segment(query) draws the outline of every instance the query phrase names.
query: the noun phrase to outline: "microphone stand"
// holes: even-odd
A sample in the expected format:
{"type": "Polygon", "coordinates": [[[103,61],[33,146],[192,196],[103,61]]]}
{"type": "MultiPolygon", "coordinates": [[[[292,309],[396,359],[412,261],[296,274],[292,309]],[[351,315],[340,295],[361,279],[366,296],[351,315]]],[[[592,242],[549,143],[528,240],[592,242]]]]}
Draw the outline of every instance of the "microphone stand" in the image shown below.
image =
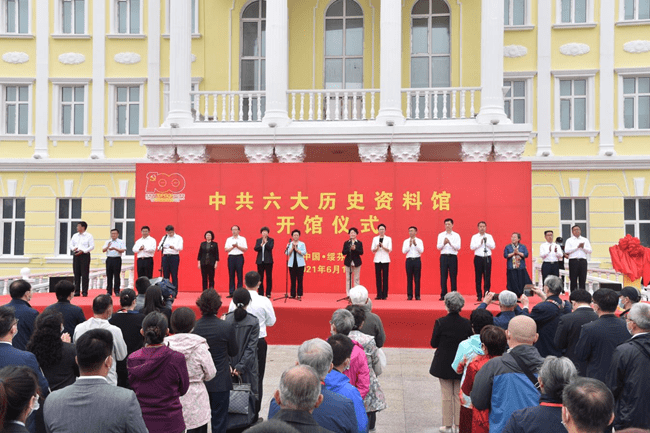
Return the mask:
{"type": "MultiPolygon", "coordinates": [[[[487,274],[487,268],[489,261],[489,257],[487,254],[488,251],[487,246],[487,239],[485,235],[483,238],[484,254],[484,258],[483,256],[484,262],[484,266],[483,287],[485,287],[485,278],[487,274]]],[[[487,293],[485,289],[483,294],[487,293]]]]}
{"type": "Polygon", "coordinates": [[[301,301],[301,299],[293,298],[289,296],[289,280],[290,276],[289,263],[290,256],[288,252],[292,243],[291,239],[285,249],[286,262],[285,263],[286,267],[285,284],[285,294],[279,297],[273,298],[273,301],[284,299],[284,303],[286,303],[288,299],[296,300],[297,301],[301,301]]]}
{"type": "MultiPolygon", "coordinates": [[[[349,287],[351,290],[352,286],[352,278],[354,271],[354,269],[355,267],[351,265],[350,267],[349,278],[349,287]]],[[[345,300],[349,300],[349,293],[347,293],[345,297],[335,300],[338,302],[345,300]]],[[[352,241],[350,241],[351,246],[352,245],[352,241]]]]}
{"type": "Polygon", "coordinates": [[[165,235],[164,239],[163,239],[161,244],[159,248],[159,250],[161,254],[161,259],[159,271],[159,276],[162,280],[163,276],[163,263],[164,253],[163,255],[164,248],[164,244],[168,236],[169,235],[165,235]]]}

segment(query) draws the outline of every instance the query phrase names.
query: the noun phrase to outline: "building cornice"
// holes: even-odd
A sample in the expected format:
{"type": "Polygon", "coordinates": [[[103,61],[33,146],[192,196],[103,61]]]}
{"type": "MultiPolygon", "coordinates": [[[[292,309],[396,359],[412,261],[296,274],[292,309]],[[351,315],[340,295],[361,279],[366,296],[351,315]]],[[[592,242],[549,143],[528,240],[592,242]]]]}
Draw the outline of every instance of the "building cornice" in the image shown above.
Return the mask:
{"type": "Polygon", "coordinates": [[[55,159],[0,159],[0,172],[107,172],[134,172],[137,163],[149,163],[150,161],[144,157],[140,159],[105,159],[101,160],[85,159],[63,159],[59,160],[55,159]]]}
{"type": "Polygon", "coordinates": [[[560,157],[556,156],[550,157],[522,157],[521,160],[531,162],[532,171],[576,171],[599,170],[650,170],[650,155],[642,156],[614,156],[610,157],[596,156],[560,157]]]}

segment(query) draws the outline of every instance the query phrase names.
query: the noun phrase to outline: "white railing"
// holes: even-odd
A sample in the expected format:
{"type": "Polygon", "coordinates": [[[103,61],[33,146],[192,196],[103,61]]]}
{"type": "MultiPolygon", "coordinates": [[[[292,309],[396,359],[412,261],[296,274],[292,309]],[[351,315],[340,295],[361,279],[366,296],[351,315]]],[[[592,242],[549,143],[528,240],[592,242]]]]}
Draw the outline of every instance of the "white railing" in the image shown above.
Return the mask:
{"type": "Polygon", "coordinates": [[[192,113],[195,122],[258,122],[262,120],[265,112],[265,91],[199,91],[190,93],[192,104],[192,113]]]}
{"type": "MultiPolygon", "coordinates": [[[[586,281],[587,289],[590,293],[594,293],[594,286],[598,286],[603,283],[619,283],[623,288],[623,274],[611,269],[588,268],[586,281]]],[[[541,263],[534,263],[533,268],[533,282],[537,287],[542,288],[543,284],[541,270],[541,263]]],[[[570,287],[569,270],[560,270],[560,276],[564,278],[564,286],[565,292],[570,293],[570,287]]]]}
{"type": "Polygon", "coordinates": [[[477,112],[476,106],[479,101],[481,87],[471,87],[453,88],[413,88],[401,89],[406,98],[406,110],[405,115],[406,119],[424,120],[459,119],[474,118],[477,112]]]}
{"type": "MultiPolygon", "coordinates": [[[[57,272],[51,272],[35,274],[30,274],[29,268],[22,268],[21,275],[15,276],[8,276],[0,277],[0,295],[5,295],[9,294],[9,287],[12,282],[19,279],[23,279],[29,282],[32,286],[32,290],[37,293],[49,292],[49,281],[50,277],[58,277],[73,276],[73,273],[69,271],[57,272]]],[[[103,269],[91,269],[89,275],[89,289],[106,289],[106,268],[103,269]]],[[[121,268],[121,288],[134,288],[134,265],[128,265],[121,268]]]]}
{"type": "Polygon", "coordinates": [[[373,120],[378,110],[380,93],[378,89],[342,90],[333,90],[289,90],[289,114],[291,119],[295,121],[321,121],[373,120]]]}

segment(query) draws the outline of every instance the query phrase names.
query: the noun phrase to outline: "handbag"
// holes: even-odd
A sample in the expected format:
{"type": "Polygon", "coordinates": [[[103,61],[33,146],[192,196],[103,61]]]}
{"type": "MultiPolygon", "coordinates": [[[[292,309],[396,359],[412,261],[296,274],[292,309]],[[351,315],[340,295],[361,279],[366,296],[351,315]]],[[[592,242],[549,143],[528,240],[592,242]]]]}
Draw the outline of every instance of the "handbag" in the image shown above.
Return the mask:
{"type": "Polygon", "coordinates": [[[251,384],[246,384],[242,383],[241,377],[238,376],[238,383],[233,384],[233,388],[230,392],[228,413],[247,415],[249,412],[249,398],[252,393],[251,384]]]}

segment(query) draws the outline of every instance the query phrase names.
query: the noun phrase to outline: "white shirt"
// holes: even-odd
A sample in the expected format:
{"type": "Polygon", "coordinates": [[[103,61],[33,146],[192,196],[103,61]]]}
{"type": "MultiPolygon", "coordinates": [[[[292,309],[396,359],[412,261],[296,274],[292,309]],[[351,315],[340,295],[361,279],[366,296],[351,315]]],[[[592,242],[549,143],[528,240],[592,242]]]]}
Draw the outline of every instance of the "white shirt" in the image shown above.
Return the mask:
{"type": "Polygon", "coordinates": [[[556,243],[543,242],[540,246],[540,256],[543,260],[543,262],[552,263],[558,262],[563,260],[563,253],[561,247],[556,243]]]}
{"type": "Polygon", "coordinates": [[[110,324],[108,320],[91,317],[90,319],[76,326],[74,333],[73,341],[77,341],[79,337],[89,330],[96,329],[104,329],[109,331],[113,336],[113,348],[112,355],[114,359],[109,372],[106,378],[109,384],[117,386],[117,376],[116,369],[117,361],[122,361],[128,356],[127,348],[121,329],[116,326],[110,324]]]}
{"type": "Polygon", "coordinates": [[[577,239],[575,236],[571,236],[565,243],[565,252],[569,255],[569,259],[587,259],[587,255],[591,253],[592,249],[589,240],[581,236],[577,239]],[[579,243],[584,243],[584,248],[578,248],[579,243]]]}
{"type": "MultiPolygon", "coordinates": [[[[110,239],[106,241],[103,248],[113,247],[121,250],[125,250],[126,248],[124,241],[118,238],[119,239],[114,240],[110,239]]],[[[107,257],[121,257],[122,253],[119,252],[114,250],[107,250],[106,253],[107,257]]]]}
{"type": "Polygon", "coordinates": [[[495,247],[495,242],[493,238],[490,234],[485,233],[484,235],[478,234],[473,235],[470,242],[470,249],[475,252],[475,256],[483,257],[492,256],[492,251],[495,247]],[[485,238],[485,245],[483,245],[483,238],[485,238]]]}
{"type": "MultiPolygon", "coordinates": [[[[390,258],[389,254],[392,250],[392,241],[390,237],[384,235],[382,243],[382,248],[377,249],[374,256],[374,263],[390,263],[390,258]]],[[[373,238],[371,246],[371,250],[375,250],[379,244],[380,235],[373,238]]]]}
{"type": "Polygon", "coordinates": [[[450,254],[457,255],[458,251],[461,247],[461,239],[459,234],[455,232],[448,233],[445,231],[438,235],[437,244],[437,249],[440,250],[441,255],[444,254],[450,254]],[[445,238],[449,239],[449,244],[444,244],[445,238]]]}
{"type": "MultiPolygon", "coordinates": [[[[276,316],[270,299],[259,295],[256,290],[249,290],[251,297],[251,301],[247,308],[247,312],[258,318],[260,327],[259,338],[265,338],[267,335],[267,326],[272,327],[276,322],[276,316]]],[[[232,312],[236,309],[236,305],[231,301],[228,312],[232,312]]]]}
{"type": "MultiPolygon", "coordinates": [[[[226,241],[224,246],[226,250],[232,247],[236,243],[243,248],[247,248],[247,243],[245,238],[241,236],[236,237],[230,236],[226,241]]],[[[242,255],[245,253],[238,248],[233,248],[227,255],[242,255]]]]}
{"type": "Polygon", "coordinates": [[[149,258],[154,257],[156,249],[156,242],[154,238],[150,236],[146,238],[143,237],[137,240],[132,249],[135,254],[137,254],[137,258],[149,258]],[[140,251],[140,246],[144,246],[144,250],[140,251]]]}
{"type": "Polygon", "coordinates": [[[423,241],[416,237],[414,238],[415,242],[415,246],[410,245],[411,238],[409,237],[403,242],[402,253],[406,254],[406,258],[419,258],[424,251],[423,241]]]}
{"type": "Polygon", "coordinates": [[[159,250],[161,246],[164,246],[163,251],[163,255],[178,255],[183,249],[183,238],[179,235],[175,234],[172,236],[166,236],[162,238],[160,243],[158,246],[159,250]],[[174,249],[168,247],[174,246],[174,249]]]}
{"type": "Polygon", "coordinates": [[[88,253],[94,249],[94,239],[92,235],[87,232],[82,233],[75,233],[72,237],[70,243],[70,250],[74,251],[76,248],[84,253],[88,253]]]}

